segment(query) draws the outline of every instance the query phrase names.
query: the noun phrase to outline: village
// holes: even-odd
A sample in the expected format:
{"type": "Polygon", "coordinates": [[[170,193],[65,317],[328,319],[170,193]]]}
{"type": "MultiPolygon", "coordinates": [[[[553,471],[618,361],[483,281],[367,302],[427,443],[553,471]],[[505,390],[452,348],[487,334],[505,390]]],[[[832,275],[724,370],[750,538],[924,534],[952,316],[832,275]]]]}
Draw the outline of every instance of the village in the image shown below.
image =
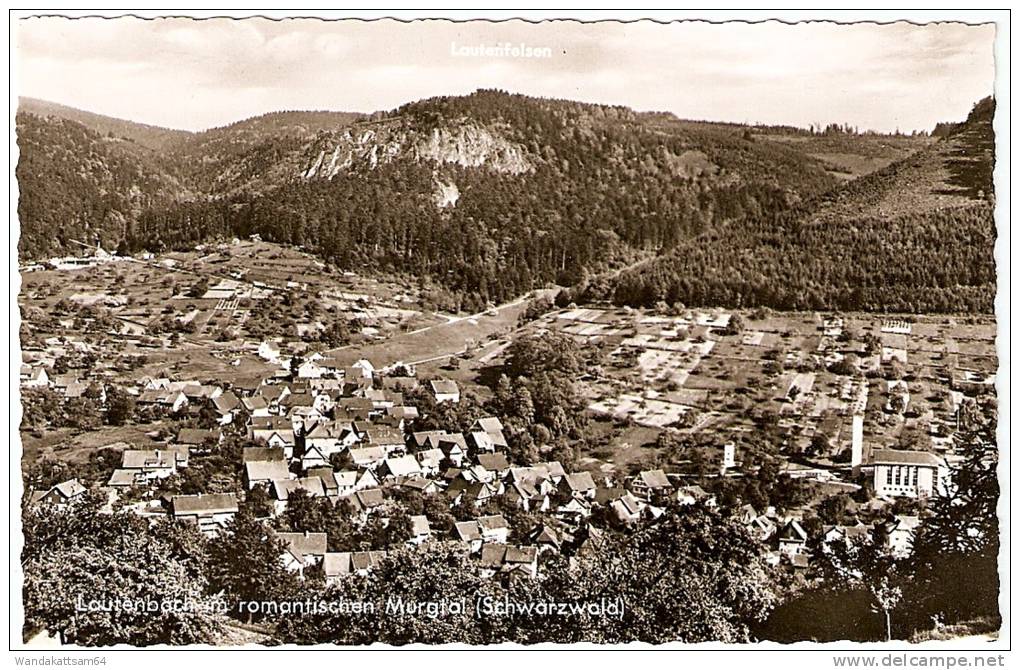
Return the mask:
{"type": "Polygon", "coordinates": [[[963,416],[995,392],[995,323],[975,317],[928,317],[701,309],[665,304],[653,310],[553,303],[554,289],[468,317],[447,311],[434,294],[399,281],[338,275],[297,251],[253,239],[200,248],[191,253],[121,257],[103,253],[27,269],[22,290],[22,368],[25,504],[65,507],[98,490],[113,509],[193,524],[210,538],[226,531],[241,507],[249,504],[289,548],[280,561],[300,576],[335,583],[349,574],[367,574],[396,546],[444,542],[462,545],[481,575],[538,575],[547,552],[570,556],[608,532],[624,532],[679,506],[703,506],[735,519],[759,540],[769,562],[803,579],[812,579],[813,555],[829,542],[875,541],[897,555],[909,555],[912,535],[925,518],[925,500],[949,490],[962,458],[955,437],[963,416]],[[588,414],[604,439],[563,463],[538,444],[539,458],[524,463],[512,455],[502,416],[478,411],[465,425],[435,425],[437,416],[493,391],[479,381],[520,337],[565,336],[598,360],[576,382],[588,414]],[[350,524],[351,538],[285,530],[281,521],[310,500],[325,501],[350,524]],[[73,475],[53,481],[52,470],[73,475]]]}

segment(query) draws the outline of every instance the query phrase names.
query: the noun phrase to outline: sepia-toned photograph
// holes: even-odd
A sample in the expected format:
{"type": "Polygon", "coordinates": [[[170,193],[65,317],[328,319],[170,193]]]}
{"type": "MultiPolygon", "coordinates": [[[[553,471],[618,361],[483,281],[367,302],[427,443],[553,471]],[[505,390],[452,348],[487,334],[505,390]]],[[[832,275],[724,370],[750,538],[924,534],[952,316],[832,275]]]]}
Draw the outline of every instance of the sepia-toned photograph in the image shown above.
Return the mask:
{"type": "Polygon", "coordinates": [[[222,16],[12,14],[10,306],[11,392],[11,650],[21,653],[131,648],[295,649],[410,646],[598,648],[851,648],[984,650],[969,666],[996,666],[1008,646],[1007,471],[1000,476],[1000,398],[1009,314],[1002,198],[1008,198],[1008,81],[1000,85],[1009,24],[959,11],[953,20],[744,20],[564,18],[486,20],[480,9],[470,17],[222,16]]]}

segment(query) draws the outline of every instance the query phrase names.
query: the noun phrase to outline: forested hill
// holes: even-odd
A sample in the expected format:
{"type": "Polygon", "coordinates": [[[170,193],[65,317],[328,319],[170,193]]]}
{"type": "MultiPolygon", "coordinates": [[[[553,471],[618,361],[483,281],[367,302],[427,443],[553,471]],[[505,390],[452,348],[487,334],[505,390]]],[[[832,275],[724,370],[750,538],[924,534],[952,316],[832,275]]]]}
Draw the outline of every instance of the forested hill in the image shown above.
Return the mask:
{"type": "Polygon", "coordinates": [[[102,136],[130,141],[141,147],[155,151],[166,151],[178,143],[187,139],[193,135],[190,131],[171,129],[138,123],[85,111],[39,99],[22,97],[18,102],[18,112],[44,118],[62,119],[78,123],[102,136]]]}
{"type": "Polygon", "coordinates": [[[20,98],[16,126],[20,157],[16,170],[19,186],[20,255],[27,260],[81,250],[72,240],[90,244],[98,242],[113,250],[126,239],[143,213],[171,208],[182,202],[200,202],[248,185],[263,173],[277,168],[288,155],[298,162],[305,146],[321,131],[345,124],[361,115],[332,112],[277,112],[197,133],[160,128],[99,115],[40,100],[20,98]]]}
{"type": "Polygon", "coordinates": [[[766,306],[781,309],[832,309],[919,312],[994,311],[995,277],[992,169],[994,165],[993,99],[979,101],[965,123],[951,125],[940,140],[910,157],[771,217],[748,218],[742,224],[725,226],[686,241],[659,259],[618,277],[611,284],[581,285],[574,290],[576,299],[598,300],[611,299],[622,305],[651,305],[661,301],[694,305],[766,306]]]}
{"type": "Polygon", "coordinates": [[[199,133],[160,136],[120,121],[135,139],[121,139],[105,117],[23,113],[18,115],[21,254],[30,259],[75,249],[70,239],[154,251],[190,247],[199,242],[258,233],[265,239],[304,246],[341,268],[409,274],[445,287],[456,307],[475,308],[551,282],[582,287],[575,294],[633,304],[673,301],[698,304],[940,309],[989,306],[995,268],[975,261],[994,237],[990,216],[979,204],[990,199],[990,100],[927,149],[876,174],[844,183],[796,142],[765,141],[743,126],[682,121],[670,115],[482,90],[467,96],[426,99],[370,116],[329,112],[280,112],[199,133]],[[661,259],[591,287],[589,277],[658,254],[661,259]]]}
{"type": "Polygon", "coordinates": [[[114,249],[144,211],[167,206],[188,192],[174,166],[157,151],[132,140],[91,130],[79,122],[56,116],[44,117],[22,112],[16,118],[19,157],[16,173],[19,190],[18,211],[21,233],[18,249],[22,259],[32,259],[67,251],[77,253],[80,249],[73,241],[89,244],[100,242],[114,249]]]}
{"type": "Polygon", "coordinates": [[[832,187],[835,181],[817,162],[784,147],[749,141],[738,132],[699,127],[660,129],[629,109],[523,97],[495,91],[481,91],[469,96],[423,100],[316,136],[298,151],[284,151],[279,160],[222,198],[184,203],[173,209],[153,209],[140,218],[130,240],[133,248],[185,247],[209,236],[260,234],[266,239],[304,245],[344,268],[370,268],[409,273],[438,281],[471,307],[505,299],[548,282],[571,283],[644,254],[658,252],[728,222],[771,215],[832,187]]]}
{"type": "Polygon", "coordinates": [[[306,144],[319,133],[345,126],[363,117],[358,114],[322,111],[282,111],[257,116],[225,126],[204,131],[184,138],[171,147],[171,157],[194,190],[210,195],[218,195],[246,188],[270,175],[285,179],[289,157],[302,154],[306,144]]]}

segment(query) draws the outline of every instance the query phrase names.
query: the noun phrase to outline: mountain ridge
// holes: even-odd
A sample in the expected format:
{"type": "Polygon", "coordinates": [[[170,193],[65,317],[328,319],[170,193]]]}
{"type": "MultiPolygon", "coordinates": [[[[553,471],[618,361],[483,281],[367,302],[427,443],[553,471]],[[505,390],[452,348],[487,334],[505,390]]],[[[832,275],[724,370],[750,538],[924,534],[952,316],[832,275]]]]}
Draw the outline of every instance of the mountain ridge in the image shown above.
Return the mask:
{"type": "MultiPolygon", "coordinates": [[[[481,90],[469,95],[428,98],[370,115],[323,112],[275,112],[179,138],[170,149],[159,151],[93,131],[76,122],[19,113],[19,182],[25,180],[19,212],[23,227],[21,254],[33,258],[66,248],[66,238],[154,251],[189,247],[206,239],[259,234],[266,240],[302,245],[343,269],[369,266],[441,283],[461,305],[473,308],[552,282],[569,285],[646,253],[668,256],[693,240],[740,231],[761,240],[796,225],[785,213],[826,204],[837,211],[856,189],[867,191],[894,172],[912,174],[900,160],[875,177],[844,182],[799,144],[760,140],[752,127],[694,122],[612,106],[524,96],[497,90],[481,90]],[[56,174],[72,188],[52,188],[45,177],[56,174]]],[[[938,167],[945,199],[968,201],[984,190],[973,185],[991,177],[987,158],[967,155],[938,167]]],[[[943,147],[961,143],[966,123],[936,143],[943,147]]],[[[621,290],[614,300],[646,302],[639,288],[628,299],[621,290]]],[[[928,166],[924,150],[910,158],[928,166]]],[[[970,139],[994,148],[985,135],[970,139]]],[[[632,275],[623,275],[616,286],[626,286],[632,275]]]]}
{"type": "Polygon", "coordinates": [[[738,229],[722,229],[712,239],[682,244],[661,259],[618,277],[613,285],[596,287],[577,286],[573,290],[579,300],[611,300],[620,305],[650,305],[662,301],[695,304],[762,306],[786,310],[833,309],[904,312],[993,312],[996,281],[994,252],[995,238],[993,170],[994,164],[993,98],[977,102],[967,120],[946,132],[937,142],[881,170],[816,195],[795,207],[738,229]],[[739,265],[725,263],[726,258],[740,258],[739,265]]]}

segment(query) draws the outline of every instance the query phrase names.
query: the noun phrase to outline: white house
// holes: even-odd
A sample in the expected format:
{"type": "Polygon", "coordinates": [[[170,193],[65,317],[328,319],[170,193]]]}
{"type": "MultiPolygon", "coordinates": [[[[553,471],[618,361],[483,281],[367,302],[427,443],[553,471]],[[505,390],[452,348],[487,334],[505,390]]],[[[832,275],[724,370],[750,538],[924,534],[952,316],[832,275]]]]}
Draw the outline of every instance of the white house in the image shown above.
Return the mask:
{"type": "Polygon", "coordinates": [[[431,390],[435,398],[437,403],[450,402],[459,403],[460,399],[460,391],[456,382],[452,380],[441,380],[433,380],[429,382],[431,390]]]}
{"type": "Polygon", "coordinates": [[[21,385],[26,388],[37,387],[43,387],[49,385],[49,377],[45,369],[41,367],[33,368],[22,364],[20,371],[20,377],[21,385]]]}

